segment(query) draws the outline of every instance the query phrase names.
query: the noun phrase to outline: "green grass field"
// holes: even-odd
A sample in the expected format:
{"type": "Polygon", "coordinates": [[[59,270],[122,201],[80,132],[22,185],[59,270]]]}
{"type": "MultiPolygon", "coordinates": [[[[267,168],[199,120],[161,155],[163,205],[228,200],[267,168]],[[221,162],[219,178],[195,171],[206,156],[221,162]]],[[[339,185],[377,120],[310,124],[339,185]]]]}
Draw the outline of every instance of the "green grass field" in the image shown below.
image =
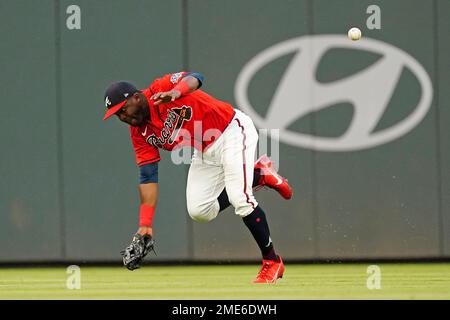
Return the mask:
{"type": "Polygon", "coordinates": [[[148,265],[138,270],[131,272],[121,267],[81,267],[81,290],[67,290],[66,283],[68,275],[65,267],[37,268],[0,268],[0,299],[165,299],[169,300],[182,299],[238,299],[395,299],[450,299],[450,263],[434,263],[424,264],[378,264],[381,270],[381,289],[369,290],[366,285],[368,264],[306,264],[286,265],[285,276],[275,285],[255,285],[250,283],[258,271],[258,265],[167,266],[154,266],[148,265]]]}

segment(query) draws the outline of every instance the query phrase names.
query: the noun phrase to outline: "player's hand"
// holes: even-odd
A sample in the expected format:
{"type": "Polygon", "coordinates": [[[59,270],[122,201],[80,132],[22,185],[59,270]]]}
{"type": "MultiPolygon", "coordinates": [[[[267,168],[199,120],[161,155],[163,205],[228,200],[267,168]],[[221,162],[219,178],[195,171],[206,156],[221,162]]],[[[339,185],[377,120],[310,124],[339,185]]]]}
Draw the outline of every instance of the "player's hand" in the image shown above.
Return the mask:
{"type": "Polygon", "coordinates": [[[180,97],[181,97],[181,92],[177,90],[169,90],[171,91],[161,92],[157,93],[152,96],[151,99],[155,100],[155,101],[154,105],[158,105],[162,103],[172,102],[180,97]]]}
{"type": "Polygon", "coordinates": [[[139,233],[141,235],[148,235],[152,236],[153,235],[152,230],[152,228],[150,227],[139,227],[138,231],[136,232],[139,233]]]}

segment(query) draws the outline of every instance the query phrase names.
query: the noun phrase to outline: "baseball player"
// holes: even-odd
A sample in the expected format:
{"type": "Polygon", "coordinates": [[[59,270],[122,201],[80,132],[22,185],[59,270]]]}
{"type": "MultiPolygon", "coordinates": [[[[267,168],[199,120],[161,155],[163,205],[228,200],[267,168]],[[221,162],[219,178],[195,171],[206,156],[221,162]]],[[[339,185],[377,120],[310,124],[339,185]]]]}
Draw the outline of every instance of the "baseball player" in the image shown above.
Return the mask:
{"type": "Polygon", "coordinates": [[[245,114],[225,102],[218,100],[199,89],[204,82],[204,76],[195,72],[179,72],[166,75],[153,81],[147,89],[139,90],[129,82],[114,82],[107,88],[104,99],[107,110],[103,120],[115,115],[123,122],[129,125],[130,134],[140,172],[139,190],[140,196],[140,219],[139,228],[130,245],[122,252],[124,265],[131,270],[138,269],[142,260],[148,252],[154,249],[152,222],[158,197],[158,164],[160,160],[159,147],[170,151],[183,146],[193,146],[194,152],[188,175],[186,192],[188,213],[194,221],[207,222],[215,218],[219,212],[232,205],[250,231],[261,251],[263,263],[254,283],[274,283],[283,276],[284,268],[282,258],[275,252],[265,214],[253,195],[253,188],[266,186],[275,190],[286,199],[291,199],[292,190],[287,181],[275,171],[269,158],[264,155],[255,162],[255,157],[258,135],[252,120],[245,114]]]}

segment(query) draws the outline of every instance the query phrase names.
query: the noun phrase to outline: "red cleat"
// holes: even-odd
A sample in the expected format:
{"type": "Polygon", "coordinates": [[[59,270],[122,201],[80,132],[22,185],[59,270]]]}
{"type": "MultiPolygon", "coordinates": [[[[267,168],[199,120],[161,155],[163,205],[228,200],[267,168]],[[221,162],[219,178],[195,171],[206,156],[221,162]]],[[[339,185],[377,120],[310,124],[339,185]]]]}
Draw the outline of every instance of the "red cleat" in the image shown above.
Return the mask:
{"type": "Polygon", "coordinates": [[[261,177],[258,185],[255,190],[259,190],[261,187],[266,186],[275,190],[285,199],[291,199],[293,192],[286,179],[279,175],[275,170],[272,165],[272,161],[270,159],[267,155],[262,155],[255,164],[254,169],[261,169],[261,177]]]}
{"type": "Polygon", "coordinates": [[[278,262],[273,260],[263,260],[263,264],[256,278],[253,282],[254,283],[276,283],[277,278],[282,278],[284,273],[284,265],[280,256],[278,256],[278,262]]]}

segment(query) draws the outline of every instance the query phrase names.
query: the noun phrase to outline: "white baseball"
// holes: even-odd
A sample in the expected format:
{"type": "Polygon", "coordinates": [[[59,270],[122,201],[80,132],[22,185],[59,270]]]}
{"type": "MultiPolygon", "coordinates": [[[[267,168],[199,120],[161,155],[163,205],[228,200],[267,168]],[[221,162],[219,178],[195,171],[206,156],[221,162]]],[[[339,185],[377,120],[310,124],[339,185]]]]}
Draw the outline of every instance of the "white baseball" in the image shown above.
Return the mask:
{"type": "Polygon", "coordinates": [[[355,41],[360,39],[362,34],[360,29],[355,27],[352,27],[348,32],[348,36],[351,40],[355,41]]]}

